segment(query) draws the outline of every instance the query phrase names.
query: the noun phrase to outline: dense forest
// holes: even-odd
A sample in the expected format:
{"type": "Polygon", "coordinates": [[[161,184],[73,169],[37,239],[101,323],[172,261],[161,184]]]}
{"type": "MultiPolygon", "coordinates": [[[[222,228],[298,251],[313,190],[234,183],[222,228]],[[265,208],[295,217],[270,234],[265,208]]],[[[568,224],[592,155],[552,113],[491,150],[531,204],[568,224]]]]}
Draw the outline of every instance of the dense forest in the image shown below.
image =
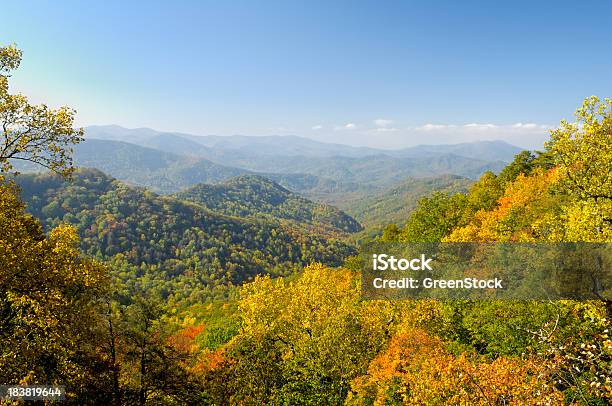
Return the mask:
{"type": "MultiPolygon", "coordinates": [[[[160,196],[145,189],[128,186],[105,175],[98,170],[80,169],[73,174],[69,182],[54,174],[22,175],[16,179],[29,212],[40,219],[47,230],[66,224],[72,225],[80,236],[82,250],[92,257],[111,263],[115,273],[125,284],[145,284],[173,302],[185,300],[192,302],[205,300],[213,291],[216,296],[225,287],[251,281],[256,274],[269,274],[273,276],[287,276],[314,261],[337,266],[355,249],[338,239],[344,233],[334,226],[357,229],[359,225],[349,216],[291,195],[279,186],[269,182],[263,184],[282,194],[288,201],[276,210],[287,218],[305,220],[304,214],[311,216],[311,232],[305,233],[300,222],[280,222],[267,215],[257,216],[255,212],[232,211],[231,207],[237,207],[243,202],[234,196],[217,207],[213,199],[205,199],[209,207],[168,196],[160,196]],[[326,233],[315,233],[317,224],[326,233]]],[[[187,191],[183,197],[197,197],[193,191],[187,191]]],[[[267,212],[267,207],[262,204],[261,213],[267,212]]],[[[271,196],[270,204],[280,196],[271,196]]],[[[241,179],[232,182],[235,186],[241,179]]]]}
{"type": "Polygon", "coordinates": [[[403,224],[417,205],[419,199],[428,195],[434,191],[442,192],[448,194],[467,191],[468,186],[474,182],[469,179],[455,175],[441,175],[441,176],[421,178],[408,178],[388,188],[377,189],[340,194],[334,199],[334,203],[348,212],[358,220],[367,230],[379,232],[381,227],[391,223],[403,224]]]}
{"type": "MultiPolygon", "coordinates": [[[[8,77],[21,61],[21,52],[12,46],[0,48],[0,118],[4,127],[0,166],[0,384],[64,384],[68,404],[352,405],[447,404],[566,404],[607,405],[612,401],[611,298],[594,301],[361,300],[359,251],[339,238],[312,230],[334,226],[337,233],[357,226],[340,211],[317,212],[318,205],[295,197],[274,183],[246,177],[221,186],[196,188],[181,196],[160,196],[148,190],[127,185],[93,169],[74,169],[71,148],[83,140],[83,131],[74,129],[74,111],[64,107],[57,110],[30,104],[26,97],[8,92],[8,77]],[[53,174],[18,175],[13,164],[20,159],[47,167],[53,174]]],[[[588,97],[576,113],[576,122],[561,122],[542,152],[521,152],[498,173],[486,172],[470,185],[457,178],[419,201],[405,220],[390,219],[377,240],[396,242],[472,241],[477,242],[612,241],[612,100],[588,97]]]]}
{"type": "MultiPolygon", "coordinates": [[[[610,301],[438,301],[433,300],[379,301],[359,301],[359,261],[349,259],[342,270],[317,265],[308,267],[297,282],[260,278],[243,288],[239,303],[243,330],[221,350],[217,350],[206,365],[214,400],[219,403],[338,404],[608,404],[612,398],[612,342],[609,335],[611,310],[610,301]]],[[[380,239],[384,241],[456,241],[509,242],[568,241],[611,242],[612,234],[612,101],[591,97],[577,112],[577,123],[561,122],[543,152],[522,152],[497,175],[487,172],[464,193],[436,192],[420,200],[404,226],[388,225],[380,239]]]]}
{"type": "Polygon", "coordinates": [[[290,220],[311,228],[318,228],[328,232],[346,232],[351,233],[360,231],[362,227],[359,223],[346,214],[332,206],[312,202],[293,193],[276,183],[261,176],[249,175],[243,175],[215,185],[200,184],[175,195],[178,199],[194,202],[215,211],[231,216],[290,220]]]}

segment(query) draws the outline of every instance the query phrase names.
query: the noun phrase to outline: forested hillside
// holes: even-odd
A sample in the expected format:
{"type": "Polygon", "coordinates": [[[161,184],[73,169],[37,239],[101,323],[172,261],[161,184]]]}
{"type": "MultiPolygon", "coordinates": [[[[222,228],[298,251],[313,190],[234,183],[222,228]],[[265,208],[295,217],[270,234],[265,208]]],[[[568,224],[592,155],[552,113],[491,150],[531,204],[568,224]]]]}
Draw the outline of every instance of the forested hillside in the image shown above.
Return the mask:
{"type": "Polygon", "coordinates": [[[75,164],[79,166],[98,169],[116,178],[136,185],[145,186],[162,193],[171,193],[200,182],[211,183],[222,181],[243,174],[247,171],[222,165],[197,157],[189,157],[119,141],[88,140],[75,147],[75,164]]]}
{"type": "Polygon", "coordinates": [[[387,224],[391,223],[403,224],[416,206],[419,199],[435,191],[443,192],[450,194],[465,191],[473,181],[469,179],[453,175],[444,175],[439,177],[421,178],[408,178],[390,188],[380,188],[351,193],[339,194],[331,201],[358,219],[366,228],[378,229],[387,224]]]}
{"type": "MultiPolygon", "coordinates": [[[[359,405],[406,404],[582,404],[605,405],[612,399],[612,342],[610,338],[611,298],[588,302],[572,301],[415,300],[393,301],[360,301],[359,288],[361,261],[350,259],[342,270],[316,265],[307,268],[299,280],[290,282],[263,277],[244,287],[239,305],[243,329],[222,349],[210,355],[205,362],[209,395],[217,403],[240,403],[243,399],[255,403],[292,404],[322,403],[359,405]]],[[[380,239],[391,242],[465,241],[496,242],[612,241],[612,100],[601,102],[593,96],[577,112],[578,123],[564,123],[552,133],[545,152],[522,152],[497,175],[487,172],[464,193],[435,192],[421,199],[403,227],[390,223],[380,239]]]]}
{"type": "Polygon", "coordinates": [[[344,232],[353,233],[361,230],[360,224],[346,214],[332,206],[312,202],[293,193],[274,182],[262,177],[253,175],[243,175],[215,185],[200,184],[175,195],[178,199],[194,202],[217,212],[238,217],[265,218],[270,220],[279,219],[289,220],[305,225],[312,229],[319,229],[323,232],[344,232]]]}
{"type": "MultiPolygon", "coordinates": [[[[266,217],[246,219],[217,213],[198,204],[185,202],[175,198],[159,196],[145,189],[131,187],[113,179],[96,170],[78,170],[70,183],[54,175],[23,175],[17,178],[28,211],[41,220],[47,231],[62,224],[72,224],[79,234],[84,252],[101,260],[110,261],[118,274],[127,283],[134,283],[137,278],[151,279],[164,296],[172,296],[180,300],[197,295],[216,287],[239,284],[251,280],[256,274],[268,274],[276,276],[289,275],[312,261],[319,261],[332,265],[339,265],[354,249],[340,241],[311,232],[306,233],[297,225],[289,223],[281,224],[266,217]]],[[[351,224],[357,224],[347,216],[343,220],[351,224]]]]}
{"type": "Polygon", "coordinates": [[[456,175],[473,178],[480,176],[484,172],[489,170],[496,172],[502,169],[506,163],[502,161],[490,161],[463,157],[458,155],[447,154],[425,157],[401,158],[381,154],[356,158],[339,156],[335,157],[277,156],[267,156],[261,159],[247,156],[243,159],[234,159],[230,161],[233,166],[259,172],[284,173],[305,173],[333,180],[385,187],[403,180],[408,177],[426,177],[452,173],[456,175]]]}
{"type": "MultiPolygon", "coordinates": [[[[159,193],[171,193],[200,182],[212,183],[221,181],[250,172],[236,168],[224,166],[199,157],[181,155],[165,150],[159,150],[117,140],[107,140],[89,139],[75,146],[73,158],[76,166],[88,168],[96,168],[118,179],[137,186],[145,186],[159,193]]],[[[28,162],[19,162],[16,167],[23,172],[44,172],[47,168],[28,162]]]]}

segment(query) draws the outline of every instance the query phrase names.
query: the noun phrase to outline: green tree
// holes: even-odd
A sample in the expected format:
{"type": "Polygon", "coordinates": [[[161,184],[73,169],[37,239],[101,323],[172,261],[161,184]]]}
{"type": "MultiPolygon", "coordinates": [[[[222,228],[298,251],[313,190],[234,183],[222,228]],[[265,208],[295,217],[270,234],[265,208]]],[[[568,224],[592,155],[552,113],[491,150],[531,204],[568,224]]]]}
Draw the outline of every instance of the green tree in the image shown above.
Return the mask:
{"type": "Polygon", "coordinates": [[[503,168],[497,177],[499,182],[500,186],[504,187],[509,183],[515,180],[521,174],[527,176],[531,174],[535,169],[540,168],[547,170],[552,169],[555,165],[554,159],[549,152],[545,152],[537,151],[533,152],[525,150],[515,155],[513,162],[503,168]]]}
{"type": "Polygon", "coordinates": [[[456,227],[462,223],[464,215],[463,213],[467,206],[467,200],[465,195],[461,194],[450,195],[440,192],[434,192],[431,196],[422,198],[419,202],[417,207],[408,220],[400,236],[400,241],[411,242],[437,242],[447,235],[456,227]]]}
{"type": "Polygon", "coordinates": [[[119,350],[122,362],[120,366],[121,374],[120,384],[122,400],[130,404],[197,404],[199,393],[197,385],[190,375],[188,368],[190,358],[190,354],[174,345],[169,340],[171,333],[170,326],[162,320],[166,310],[158,297],[148,297],[141,292],[130,305],[119,308],[119,321],[115,323],[119,331],[121,343],[119,350]]]}
{"type": "Polygon", "coordinates": [[[489,171],[487,171],[481,176],[479,180],[470,187],[467,197],[468,205],[472,212],[475,212],[482,209],[486,210],[490,210],[496,206],[499,198],[503,194],[503,190],[500,185],[500,183],[496,175],[489,171]]]}
{"type": "Polygon", "coordinates": [[[351,380],[365,371],[369,362],[385,343],[389,335],[391,305],[387,302],[361,302],[356,275],[344,269],[331,269],[316,263],[306,268],[300,278],[292,282],[260,276],[253,283],[243,286],[240,307],[243,319],[241,332],[229,344],[226,352],[229,360],[220,375],[230,379],[224,399],[217,403],[252,404],[341,404],[347,395],[351,380]]]}
{"type": "Polygon", "coordinates": [[[384,229],[381,238],[382,241],[387,242],[394,242],[398,241],[400,235],[400,231],[399,227],[395,224],[388,224],[384,229]]]}

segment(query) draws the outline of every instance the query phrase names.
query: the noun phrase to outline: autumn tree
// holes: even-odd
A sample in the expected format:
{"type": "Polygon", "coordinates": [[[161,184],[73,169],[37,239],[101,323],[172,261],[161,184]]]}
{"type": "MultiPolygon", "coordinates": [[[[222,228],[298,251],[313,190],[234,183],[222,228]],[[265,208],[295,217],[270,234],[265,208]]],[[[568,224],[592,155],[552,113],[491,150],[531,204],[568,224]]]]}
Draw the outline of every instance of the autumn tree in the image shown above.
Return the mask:
{"type": "Polygon", "coordinates": [[[556,170],[545,171],[538,169],[529,176],[519,175],[516,180],[508,184],[502,195],[498,200],[496,206],[490,210],[481,209],[475,212],[467,224],[462,227],[457,227],[447,236],[442,240],[449,242],[485,242],[508,241],[532,241],[546,239],[558,240],[561,232],[551,229],[550,224],[555,224],[560,214],[562,198],[551,191],[559,176],[556,170]],[[549,222],[545,230],[540,222],[545,219],[549,222]]]}
{"type": "Polygon", "coordinates": [[[13,161],[18,160],[39,164],[65,176],[71,173],[71,146],[82,140],[82,130],[73,130],[74,111],[66,107],[54,110],[44,105],[32,106],[24,95],[9,93],[9,79],[13,71],[19,67],[22,54],[15,46],[0,48],[0,119],[2,135],[0,139],[0,372],[0,384],[54,384],[67,386],[67,401],[86,403],[100,403],[106,400],[110,369],[107,360],[99,350],[104,334],[100,328],[102,319],[99,305],[109,290],[110,280],[107,270],[102,264],[81,256],[76,229],[63,225],[53,228],[46,236],[39,221],[25,212],[25,207],[20,198],[18,189],[12,181],[7,181],[2,174],[13,172],[13,161]]]}
{"type": "Polygon", "coordinates": [[[0,48],[0,97],[4,97],[8,91],[8,79],[12,71],[18,68],[21,62],[22,52],[14,46],[7,46],[9,47],[0,48]]]}
{"type": "Polygon", "coordinates": [[[213,372],[227,380],[226,399],[217,400],[218,403],[270,404],[340,404],[344,401],[352,379],[365,372],[369,361],[386,342],[392,322],[390,302],[360,302],[358,280],[355,274],[345,269],[331,269],[316,263],[306,268],[300,278],[292,282],[262,276],[243,288],[240,304],[243,319],[242,330],[225,348],[225,368],[213,372]]]}
{"type": "Polygon", "coordinates": [[[101,320],[98,305],[108,290],[109,280],[106,269],[99,263],[82,257],[78,248],[79,240],[73,228],[64,226],[56,228],[46,237],[39,222],[25,211],[14,185],[3,183],[0,187],[0,372],[0,384],[55,384],[68,386],[68,399],[78,397],[83,401],[97,395],[104,397],[104,387],[107,365],[97,351],[100,335],[98,324],[101,320]]]}
{"type": "Polygon", "coordinates": [[[463,404],[486,405],[509,404],[558,404],[563,401],[563,395],[547,381],[545,368],[535,362],[525,361],[519,358],[501,357],[493,361],[467,353],[456,356],[447,349],[444,341],[420,329],[409,329],[394,336],[386,349],[379,354],[371,363],[366,374],[353,380],[346,405],[370,405],[405,404],[428,405],[463,404]]]}
{"type": "Polygon", "coordinates": [[[120,380],[121,394],[124,401],[131,404],[197,404],[199,391],[189,372],[190,352],[177,337],[172,335],[170,325],[163,320],[165,309],[159,298],[152,297],[141,291],[138,296],[134,298],[132,303],[119,309],[120,313],[116,327],[119,333],[120,380]]]}
{"type": "Polygon", "coordinates": [[[72,170],[72,151],[71,146],[81,142],[84,134],[82,129],[75,130],[73,126],[75,114],[74,110],[65,106],[58,109],[53,109],[44,104],[36,105],[30,104],[26,96],[19,94],[10,94],[8,80],[13,71],[19,67],[23,53],[13,45],[0,48],[0,122],[1,126],[0,149],[0,172],[8,172],[12,170],[15,161],[25,161],[39,165],[67,176],[72,170]]]}
{"type": "Polygon", "coordinates": [[[602,102],[597,96],[592,96],[585,99],[582,105],[576,112],[577,121],[573,123],[562,120],[559,128],[551,131],[551,139],[547,144],[547,148],[553,156],[560,169],[570,191],[583,199],[592,199],[596,201],[612,199],[612,99],[607,98],[602,102]]]}
{"type": "Polygon", "coordinates": [[[567,221],[566,232],[566,240],[573,241],[609,242],[612,238],[612,100],[607,98],[602,101],[597,97],[592,96],[585,99],[582,105],[575,113],[577,121],[573,123],[562,121],[559,128],[551,131],[551,139],[547,144],[547,149],[554,158],[561,172],[562,185],[569,194],[574,197],[574,202],[566,207],[564,215],[567,221]]]}

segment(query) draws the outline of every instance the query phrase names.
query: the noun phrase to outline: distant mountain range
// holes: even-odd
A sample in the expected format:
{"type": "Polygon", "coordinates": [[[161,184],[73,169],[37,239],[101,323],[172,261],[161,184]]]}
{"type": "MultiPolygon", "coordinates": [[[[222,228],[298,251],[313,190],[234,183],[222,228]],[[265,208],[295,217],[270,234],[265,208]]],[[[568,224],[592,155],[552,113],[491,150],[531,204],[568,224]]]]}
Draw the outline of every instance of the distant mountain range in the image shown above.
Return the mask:
{"type": "Polygon", "coordinates": [[[454,155],[486,161],[502,161],[509,162],[521,149],[504,141],[483,141],[446,145],[423,145],[395,150],[379,149],[321,142],[298,136],[246,136],[242,135],[224,136],[202,136],[171,132],[161,132],[146,128],[128,129],[114,125],[107,126],[91,126],[86,128],[87,138],[122,141],[184,155],[200,156],[210,159],[225,157],[238,161],[252,156],[286,156],[363,158],[369,156],[384,155],[397,158],[421,158],[445,155],[454,155]]]}
{"type": "MultiPolygon", "coordinates": [[[[261,204],[277,217],[283,218],[283,206],[270,206],[267,194],[297,193],[305,198],[334,205],[354,216],[369,227],[381,219],[402,221],[419,196],[437,188],[453,190],[463,187],[486,171],[498,172],[522,149],[501,141],[486,141],[448,145],[423,145],[394,151],[319,142],[306,138],[294,136],[199,136],[179,133],[161,132],[146,128],[132,129],[111,125],[86,127],[86,141],[75,147],[74,159],[77,166],[97,169],[129,184],[147,187],[158,193],[175,194],[228,214],[234,209],[246,215],[261,204]],[[235,186],[246,179],[257,185],[264,195],[249,192],[242,196],[257,199],[250,202],[243,199],[239,207],[229,207],[224,200],[227,194],[236,196],[235,186]],[[276,182],[283,190],[275,190],[268,181],[276,182]]],[[[20,164],[18,168],[24,172],[37,170],[33,166],[20,164]]],[[[314,206],[301,220],[308,224],[308,218],[314,216],[314,206]]],[[[343,226],[354,231],[355,226],[345,222],[343,226]]],[[[288,200],[290,206],[296,201],[288,200]]]]}
{"type": "Polygon", "coordinates": [[[210,158],[225,156],[224,151],[230,151],[242,157],[257,155],[302,156],[330,157],[335,156],[360,157],[377,154],[379,150],[368,148],[318,142],[304,137],[292,136],[245,136],[241,135],[227,136],[200,136],[182,133],[160,132],[148,128],[128,129],[119,126],[111,125],[109,126],[90,126],[85,129],[87,138],[122,141],[153,148],[162,148],[166,151],[184,155],[192,155],[210,158]]]}
{"type": "Polygon", "coordinates": [[[499,171],[521,149],[500,141],[486,141],[467,144],[422,146],[393,151],[324,143],[296,136],[274,136],[262,137],[240,136],[196,136],[187,134],[159,132],[149,129],[127,129],[116,126],[96,126],[86,128],[86,141],[76,147],[75,161],[78,166],[97,168],[119,179],[138,185],[146,186],[162,193],[174,193],[200,183],[217,183],[243,174],[258,174],[273,180],[293,191],[313,197],[318,196],[324,199],[326,194],[353,192],[358,190],[388,188],[408,178],[432,177],[450,174],[474,179],[487,170],[499,171]]]}

